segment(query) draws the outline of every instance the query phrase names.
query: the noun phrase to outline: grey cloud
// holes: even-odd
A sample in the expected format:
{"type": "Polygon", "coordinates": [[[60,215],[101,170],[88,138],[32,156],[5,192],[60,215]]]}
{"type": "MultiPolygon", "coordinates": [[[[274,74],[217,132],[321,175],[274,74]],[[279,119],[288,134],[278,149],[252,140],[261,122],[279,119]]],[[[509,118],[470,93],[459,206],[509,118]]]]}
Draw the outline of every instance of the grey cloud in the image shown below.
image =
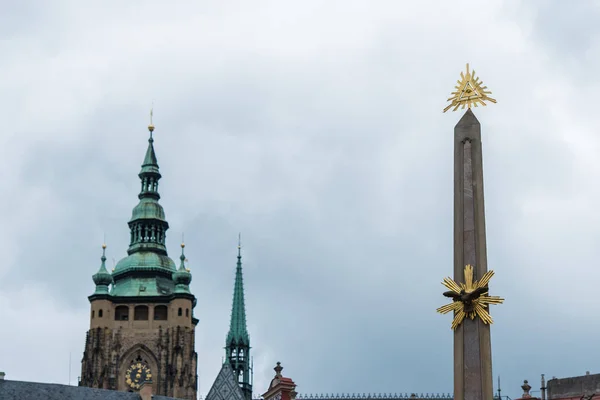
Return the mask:
{"type": "MultiPolygon", "coordinates": [[[[109,265],[125,255],[128,238],[127,224],[140,186],[136,175],[146,147],[148,108],[155,99],[156,147],[163,177],[160,190],[170,228],[168,242],[171,257],[178,257],[180,235],[184,231],[200,322],[197,335],[201,392],[206,393],[218,371],[230,313],[237,232],[243,235],[246,297],[255,363],[255,392],[265,390],[275,362],[281,361],[301,392],[447,392],[452,390],[452,336],[449,319],[434,312],[444,301],[440,280],[452,271],[452,128],[460,115],[439,112],[464,62],[471,61],[500,102],[476,113],[483,124],[489,264],[497,271],[493,290],[508,300],[493,310],[494,376],[502,375],[503,392],[516,398],[523,378],[535,383],[539,374],[566,376],[584,372],[594,324],[584,312],[574,312],[576,300],[560,302],[549,295],[549,289],[564,284],[563,263],[569,263],[569,277],[593,276],[596,251],[579,249],[576,229],[588,238],[600,233],[582,217],[595,209],[576,210],[575,222],[560,206],[575,196],[597,196],[590,187],[591,172],[581,170],[551,110],[515,93],[513,65],[523,65],[532,91],[552,80],[538,64],[544,55],[535,48],[511,53],[511,46],[490,49],[486,42],[501,43],[507,17],[495,20],[496,8],[473,9],[468,1],[446,9],[442,20],[429,13],[436,2],[408,7],[381,3],[379,10],[364,5],[340,15],[340,8],[307,3],[289,11],[283,3],[249,7],[198,5],[166,10],[152,3],[146,8],[83,10],[65,4],[65,25],[50,24],[45,35],[35,31],[36,49],[0,62],[0,71],[23,71],[10,83],[14,101],[0,101],[8,113],[6,126],[20,135],[12,139],[0,166],[12,199],[2,199],[2,217],[11,222],[3,234],[11,242],[9,265],[1,266],[0,299],[31,299],[25,310],[58,316],[64,329],[55,326],[46,333],[61,343],[55,348],[33,345],[29,356],[45,354],[41,376],[30,378],[25,365],[10,348],[0,349],[9,378],[64,382],[66,373],[57,371],[72,351],[76,376],[87,323],[87,297],[93,289],[91,276],[99,266],[103,233],[107,233],[109,265]],[[455,24],[465,6],[475,11],[474,25],[487,28],[473,38],[471,27],[455,24]],[[548,215],[539,215],[527,208],[535,199],[545,199],[548,215]],[[57,39],[51,51],[43,47],[49,37],[57,39]],[[564,320],[559,335],[553,318],[564,320]]],[[[44,333],[13,311],[5,314],[37,343],[45,341],[44,333]]],[[[594,307],[592,280],[578,280],[581,302],[594,307]]],[[[0,335],[3,341],[22,343],[13,331],[0,335]]],[[[565,106],[564,113],[575,118],[578,110],[565,106]]]]}
{"type": "Polygon", "coordinates": [[[550,1],[537,1],[533,3],[535,11],[534,28],[535,35],[541,39],[559,58],[572,57],[579,59],[585,55],[595,37],[599,32],[597,23],[600,18],[600,9],[595,1],[583,1],[575,3],[562,2],[558,0],[550,1]]]}

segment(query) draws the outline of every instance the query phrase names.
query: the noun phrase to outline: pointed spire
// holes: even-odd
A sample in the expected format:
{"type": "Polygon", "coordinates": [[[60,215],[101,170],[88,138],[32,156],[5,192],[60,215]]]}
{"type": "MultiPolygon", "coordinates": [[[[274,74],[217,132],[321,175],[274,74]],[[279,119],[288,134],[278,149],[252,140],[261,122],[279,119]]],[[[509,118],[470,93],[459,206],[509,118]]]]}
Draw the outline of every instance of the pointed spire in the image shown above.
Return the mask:
{"type": "Polygon", "coordinates": [[[112,275],[107,271],[105,264],[106,258],[105,251],[107,246],[103,243],[102,248],[103,250],[101,260],[101,265],[97,273],[92,276],[93,281],[96,285],[96,289],[95,294],[108,294],[109,292],[108,287],[113,281],[112,275]]]}
{"type": "Polygon", "coordinates": [[[154,125],[151,123],[148,127],[150,134],[148,141],[148,147],[145,155],[140,174],[140,178],[142,178],[142,174],[149,174],[147,173],[157,174],[160,179],[159,167],[158,164],[157,159],[153,145],[154,140],[153,137],[154,125]]]}
{"type": "Polygon", "coordinates": [[[182,252],[181,250],[180,262],[180,266],[179,270],[181,271],[185,271],[186,270],[185,265],[186,258],[184,252],[185,244],[183,240],[182,241],[181,246],[182,252]]]}
{"type": "Polygon", "coordinates": [[[241,233],[238,237],[238,249],[233,299],[230,326],[226,341],[226,358],[239,378],[239,384],[244,394],[246,400],[252,400],[252,391],[250,357],[250,339],[247,330],[246,321],[241,254],[241,233]]]}
{"type": "Polygon", "coordinates": [[[230,328],[227,338],[227,346],[231,346],[233,344],[242,344],[249,345],[249,336],[247,331],[244,294],[241,255],[241,234],[239,234],[238,241],[238,250],[236,271],[234,289],[232,309],[231,315],[230,328]]]}
{"type": "Polygon", "coordinates": [[[152,110],[151,112],[151,122],[148,128],[150,133],[149,142],[140,173],[138,175],[141,181],[141,190],[138,196],[140,200],[138,204],[133,210],[131,219],[129,222],[131,232],[130,245],[128,253],[131,254],[141,251],[147,251],[157,253],[163,255],[167,255],[165,243],[166,235],[169,226],[165,218],[164,210],[158,201],[160,197],[158,190],[158,183],[161,177],[158,164],[157,159],[153,145],[154,140],[152,136],[154,129],[152,122],[152,110]]]}
{"type": "Polygon", "coordinates": [[[190,272],[185,266],[185,262],[187,261],[186,257],[184,253],[185,244],[183,241],[183,234],[182,239],[181,248],[182,250],[180,258],[180,267],[177,271],[173,273],[173,279],[176,285],[175,289],[175,293],[190,293],[189,287],[192,277],[190,272]]]}

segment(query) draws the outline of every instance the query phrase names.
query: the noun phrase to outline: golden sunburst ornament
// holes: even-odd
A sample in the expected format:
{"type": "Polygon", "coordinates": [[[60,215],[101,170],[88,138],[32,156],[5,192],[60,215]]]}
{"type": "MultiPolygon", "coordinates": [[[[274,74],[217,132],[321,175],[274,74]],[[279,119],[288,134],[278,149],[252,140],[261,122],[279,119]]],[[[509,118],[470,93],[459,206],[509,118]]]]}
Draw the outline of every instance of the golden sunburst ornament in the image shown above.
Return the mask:
{"type": "Polygon", "coordinates": [[[502,304],[505,300],[497,296],[488,296],[488,284],[491,278],[495,273],[491,270],[486,272],[479,281],[473,281],[473,267],[470,265],[465,265],[464,274],[465,283],[458,283],[448,277],[443,280],[442,284],[451,291],[444,292],[444,296],[452,298],[453,302],[437,309],[438,313],[445,314],[454,310],[455,316],[451,328],[456,329],[466,317],[473,319],[478,316],[485,324],[492,324],[493,320],[488,311],[489,304],[502,304]]]}
{"type": "Polygon", "coordinates": [[[469,70],[469,64],[466,64],[466,75],[461,71],[461,80],[457,80],[456,90],[448,100],[452,102],[443,111],[444,113],[454,106],[453,111],[455,111],[462,105],[463,110],[466,105],[469,109],[473,104],[476,108],[480,104],[486,106],[485,101],[496,103],[497,101],[489,96],[491,93],[486,86],[482,86],[483,82],[479,80],[479,78],[475,76],[475,70],[471,73],[469,70]]]}

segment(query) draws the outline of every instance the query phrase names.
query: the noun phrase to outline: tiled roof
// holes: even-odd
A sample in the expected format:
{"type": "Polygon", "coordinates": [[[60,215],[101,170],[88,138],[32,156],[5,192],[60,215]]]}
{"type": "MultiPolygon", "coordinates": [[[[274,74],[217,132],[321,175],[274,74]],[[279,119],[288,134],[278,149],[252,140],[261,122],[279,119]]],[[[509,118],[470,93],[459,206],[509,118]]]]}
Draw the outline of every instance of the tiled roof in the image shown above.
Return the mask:
{"type": "Polygon", "coordinates": [[[230,364],[226,361],[223,365],[211,388],[206,397],[206,400],[245,400],[243,392],[238,384],[232,368],[230,364]]]}
{"type": "MultiPolygon", "coordinates": [[[[90,388],[85,387],[56,384],[27,382],[20,381],[2,380],[0,383],[0,399],[5,400],[140,400],[140,395],[136,393],[90,388]]],[[[155,395],[152,400],[177,400],[169,397],[155,395]]]]}

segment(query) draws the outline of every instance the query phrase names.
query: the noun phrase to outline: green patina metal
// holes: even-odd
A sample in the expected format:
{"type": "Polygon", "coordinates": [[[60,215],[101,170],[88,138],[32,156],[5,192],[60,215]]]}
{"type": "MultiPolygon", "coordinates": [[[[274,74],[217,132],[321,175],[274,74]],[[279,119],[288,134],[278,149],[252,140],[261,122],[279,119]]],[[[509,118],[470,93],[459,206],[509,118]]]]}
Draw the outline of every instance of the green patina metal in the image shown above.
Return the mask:
{"type": "Polygon", "coordinates": [[[113,281],[112,275],[107,271],[105,264],[106,258],[105,254],[106,246],[105,244],[102,245],[103,251],[101,259],[101,265],[97,273],[92,276],[93,280],[96,285],[96,289],[94,294],[109,294],[109,286],[113,281]]]}
{"type": "Polygon", "coordinates": [[[128,256],[118,262],[113,273],[114,284],[110,292],[111,296],[163,296],[172,294],[175,288],[175,284],[172,279],[172,274],[176,269],[175,263],[168,256],[165,243],[167,231],[169,227],[163,208],[158,202],[160,198],[158,190],[158,183],[161,177],[154,147],[151,128],[147,149],[139,176],[141,183],[141,190],[138,196],[139,202],[133,209],[131,218],[128,224],[130,228],[130,245],[128,251],[128,256]]]}
{"type": "Polygon", "coordinates": [[[119,280],[110,293],[112,297],[118,296],[125,297],[129,297],[133,296],[137,297],[142,296],[167,296],[172,294],[174,285],[171,279],[160,276],[137,276],[129,276],[119,280]]]}
{"type": "Polygon", "coordinates": [[[184,254],[184,249],[185,245],[181,243],[182,253],[180,257],[181,262],[180,267],[172,276],[175,283],[175,293],[190,293],[189,286],[192,278],[190,272],[185,268],[185,264],[186,258],[184,254]]]}
{"type": "Polygon", "coordinates": [[[251,371],[250,358],[250,339],[247,329],[243,282],[242,264],[241,259],[241,243],[238,243],[238,250],[233,299],[229,332],[226,339],[226,356],[234,371],[238,377],[238,381],[246,399],[251,400],[252,396],[251,371]]]}
{"type": "Polygon", "coordinates": [[[96,287],[95,293],[89,297],[94,298],[107,296],[114,299],[122,299],[132,297],[144,298],[163,297],[163,300],[179,296],[192,298],[195,306],[195,299],[189,289],[191,274],[185,269],[184,264],[185,257],[182,251],[182,266],[178,271],[174,262],[168,255],[166,247],[166,233],[169,227],[163,208],[159,203],[158,183],[161,177],[152,138],[153,126],[149,126],[150,136],[147,149],[139,176],[141,183],[141,190],[138,196],[139,202],[133,209],[131,218],[128,223],[130,230],[130,244],[128,250],[128,256],[120,260],[111,274],[106,270],[105,263],[106,258],[103,252],[102,264],[98,273],[93,276],[96,287]]]}
{"type": "Polygon", "coordinates": [[[138,204],[134,208],[132,212],[131,222],[141,219],[154,219],[159,221],[166,222],[165,217],[164,210],[162,206],[155,200],[151,198],[142,198],[138,204]]]}
{"type": "Polygon", "coordinates": [[[238,245],[238,251],[236,272],[235,279],[233,299],[229,332],[227,336],[227,345],[238,344],[249,345],[249,336],[247,331],[245,305],[243,282],[243,278],[241,256],[241,246],[238,245]]]}

